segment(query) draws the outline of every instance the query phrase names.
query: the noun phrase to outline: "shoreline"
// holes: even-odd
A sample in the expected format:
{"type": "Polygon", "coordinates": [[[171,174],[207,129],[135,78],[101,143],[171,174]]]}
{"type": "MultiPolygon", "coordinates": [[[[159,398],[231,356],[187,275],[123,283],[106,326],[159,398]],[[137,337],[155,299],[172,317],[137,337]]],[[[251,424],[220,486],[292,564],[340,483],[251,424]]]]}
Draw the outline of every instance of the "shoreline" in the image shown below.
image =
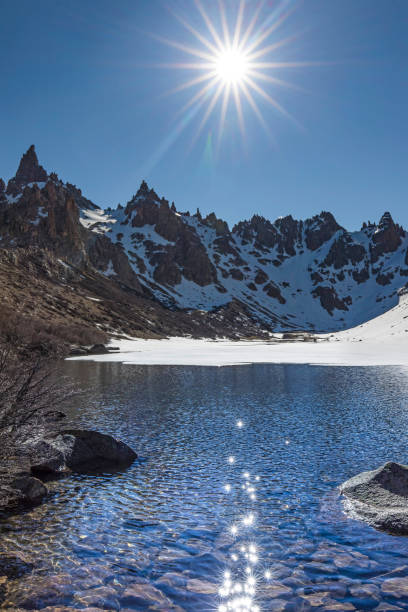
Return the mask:
{"type": "Polygon", "coordinates": [[[152,365],[209,366],[215,367],[256,364],[296,364],[330,366],[393,366],[408,367],[408,338],[368,340],[351,340],[340,338],[339,334],[330,339],[324,339],[317,342],[302,342],[284,341],[272,342],[257,340],[244,341],[216,340],[198,340],[182,338],[172,338],[161,340],[144,340],[140,339],[113,341],[119,348],[118,352],[101,355],[90,355],[78,357],[68,357],[69,361],[117,362],[129,365],[152,365]]]}
{"type": "Polygon", "coordinates": [[[81,357],[69,357],[70,360],[90,360],[100,362],[118,362],[126,364],[143,365],[227,366],[261,363],[266,364],[302,364],[328,366],[391,366],[408,367],[408,295],[400,295],[399,303],[392,309],[377,317],[355,327],[338,332],[313,334],[317,342],[287,340],[275,338],[264,340],[195,339],[179,337],[157,340],[135,339],[112,340],[110,344],[119,347],[119,351],[105,355],[89,355],[81,357]]]}

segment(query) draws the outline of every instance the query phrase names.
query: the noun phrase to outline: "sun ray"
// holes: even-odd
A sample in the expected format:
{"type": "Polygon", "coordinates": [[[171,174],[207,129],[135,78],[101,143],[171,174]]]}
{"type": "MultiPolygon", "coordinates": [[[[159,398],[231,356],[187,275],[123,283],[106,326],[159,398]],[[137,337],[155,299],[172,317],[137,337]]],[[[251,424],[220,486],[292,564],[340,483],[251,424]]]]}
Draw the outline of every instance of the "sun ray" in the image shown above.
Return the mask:
{"type": "Polygon", "coordinates": [[[249,24],[242,38],[239,43],[239,48],[241,49],[245,48],[247,42],[249,37],[251,34],[257,22],[260,13],[265,3],[265,0],[262,0],[259,4],[253,15],[249,24]]]}
{"type": "Polygon", "coordinates": [[[178,42],[167,39],[155,34],[150,35],[163,43],[183,51],[191,55],[207,60],[211,62],[213,60],[213,56],[208,53],[201,51],[178,42]]]}
{"type": "Polygon", "coordinates": [[[242,106],[241,100],[237,84],[233,82],[233,92],[239,123],[241,133],[244,139],[245,139],[245,127],[243,115],[242,106]]]}
{"type": "Polygon", "coordinates": [[[324,66],[330,66],[334,65],[334,62],[310,61],[298,61],[294,62],[251,62],[251,67],[256,68],[261,68],[265,69],[270,68],[299,68],[303,67],[324,66]]]}
{"type": "Polygon", "coordinates": [[[225,12],[225,8],[223,0],[218,0],[222,26],[224,37],[224,46],[227,48],[231,48],[231,40],[227,21],[225,12]]]}
{"type": "Polygon", "coordinates": [[[195,3],[209,30],[218,46],[219,50],[222,50],[223,46],[223,43],[216,30],[214,26],[201,4],[200,0],[195,0],[195,3]]]}
{"type": "Polygon", "coordinates": [[[177,112],[177,116],[178,115],[183,113],[188,109],[196,102],[206,95],[217,82],[218,80],[217,78],[213,78],[211,82],[205,85],[177,112]]]}
{"type": "Polygon", "coordinates": [[[272,44],[262,48],[248,55],[248,61],[252,61],[260,57],[262,57],[286,45],[294,40],[298,38],[299,34],[294,34],[272,44]]]}
{"type": "Polygon", "coordinates": [[[220,144],[224,130],[225,126],[226,114],[230,98],[231,90],[231,83],[228,83],[226,87],[225,87],[223,99],[219,124],[219,128],[217,145],[217,149],[219,149],[220,144]]]}
{"type": "Polygon", "coordinates": [[[203,118],[198,128],[195,138],[196,141],[208,120],[219,98],[222,93],[224,88],[221,82],[219,86],[214,94],[210,102],[203,118]]]}
{"type": "Polygon", "coordinates": [[[204,36],[190,24],[180,16],[175,13],[172,13],[177,20],[199,40],[203,44],[214,54],[218,53],[218,49],[204,36]]]}
{"type": "Polygon", "coordinates": [[[273,98],[262,89],[251,77],[247,76],[245,79],[248,84],[260,95],[265,99],[277,110],[286,117],[295,123],[299,128],[303,129],[303,126],[283,107],[273,98]]]}
{"type": "Polygon", "coordinates": [[[299,86],[284,80],[259,72],[255,70],[249,70],[248,75],[256,79],[264,81],[276,85],[304,93],[309,93],[305,89],[299,86]]]}
{"type": "Polygon", "coordinates": [[[254,46],[249,49],[249,51],[258,46],[275,31],[279,29],[293,13],[296,9],[296,4],[295,0],[282,0],[278,2],[276,8],[271,12],[266,20],[262,23],[259,26],[252,37],[254,46]],[[271,24],[270,28],[267,24],[271,24]],[[290,5],[292,2],[292,8],[290,5]]]}
{"type": "Polygon", "coordinates": [[[246,85],[247,84],[243,83],[242,88],[244,94],[254,112],[261,124],[263,128],[269,132],[270,131],[263,116],[250,91],[246,85]]]}
{"type": "Polygon", "coordinates": [[[206,73],[203,75],[192,79],[169,91],[165,92],[164,96],[168,96],[181,91],[188,89],[208,80],[213,79],[217,76],[215,71],[211,73],[206,73]]]}
{"type": "Polygon", "coordinates": [[[214,70],[215,64],[214,62],[208,63],[204,63],[182,62],[178,63],[177,61],[173,63],[164,63],[154,64],[153,67],[160,68],[176,69],[197,70],[214,70]]]}
{"type": "Polygon", "coordinates": [[[244,0],[240,0],[236,24],[235,27],[232,45],[233,48],[238,48],[238,44],[240,39],[243,19],[244,13],[244,0]]]}
{"type": "Polygon", "coordinates": [[[261,34],[254,36],[254,41],[247,49],[248,54],[249,54],[258,47],[259,47],[262,42],[266,39],[275,31],[280,27],[289,16],[290,12],[288,12],[280,17],[280,18],[261,34]]]}

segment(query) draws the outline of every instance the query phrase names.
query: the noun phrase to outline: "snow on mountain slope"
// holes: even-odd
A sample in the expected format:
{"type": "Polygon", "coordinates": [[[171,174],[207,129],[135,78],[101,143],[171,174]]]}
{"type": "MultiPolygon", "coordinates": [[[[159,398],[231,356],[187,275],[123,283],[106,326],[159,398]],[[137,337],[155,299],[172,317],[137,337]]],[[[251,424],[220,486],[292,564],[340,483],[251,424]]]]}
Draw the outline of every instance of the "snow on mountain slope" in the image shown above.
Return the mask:
{"type": "Polygon", "coordinates": [[[330,338],[344,342],[374,341],[378,343],[378,350],[381,351],[381,347],[386,343],[394,343],[397,345],[403,345],[407,353],[407,361],[408,359],[408,293],[401,292],[398,303],[396,306],[384,313],[366,322],[357,326],[334,334],[335,335],[330,338]]]}
{"type": "Polygon", "coordinates": [[[330,213],[324,212],[304,221],[282,216],[273,223],[257,215],[230,228],[212,213],[203,219],[199,211],[194,215],[176,210],[175,206],[159,196],[143,182],[135,196],[124,207],[102,210],[84,196],[76,186],[61,181],[55,173],[48,174],[39,163],[33,146],[21,158],[16,175],[6,185],[0,178],[0,246],[4,249],[35,247],[50,250],[69,264],[89,266],[125,289],[135,291],[149,299],[154,298],[167,308],[174,310],[215,312],[226,305],[243,309],[255,323],[276,331],[303,329],[326,332],[354,327],[393,308],[398,303],[398,292],[408,281],[408,235],[386,212],[378,224],[364,224],[359,232],[349,232],[341,227],[330,213]]]}
{"type": "Polygon", "coordinates": [[[273,224],[259,217],[240,223],[230,231],[225,223],[212,215],[203,220],[200,214],[179,213],[143,183],[137,194],[127,205],[109,213],[102,211],[83,212],[83,223],[94,232],[105,232],[115,244],[121,245],[139,279],[161,302],[170,307],[211,310],[237,299],[245,305],[254,317],[278,330],[299,328],[320,331],[332,331],[351,327],[387,311],[397,303],[397,291],[406,283],[408,238],[387,212],[378,225],[365,226],[361,231],[350,233],[338,225],[330,213],[323,213],[303,222],[288,217],[279,219],[273,224]]]}

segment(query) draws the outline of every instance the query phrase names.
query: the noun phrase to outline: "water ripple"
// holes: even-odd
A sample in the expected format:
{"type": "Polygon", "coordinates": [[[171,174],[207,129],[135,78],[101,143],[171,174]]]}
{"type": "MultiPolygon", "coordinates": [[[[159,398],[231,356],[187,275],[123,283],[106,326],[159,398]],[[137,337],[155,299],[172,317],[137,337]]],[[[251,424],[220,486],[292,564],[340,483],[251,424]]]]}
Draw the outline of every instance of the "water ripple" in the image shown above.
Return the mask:
{"type": "Polygon", "coordinates": [[[0,519],[1,551],[33,563],[35,569],[8,581],[3,608],[49,609],[65,606],[72,609],[209,611],[248,610],[365,610],[408,609],[408,539],[378,532],[345,516],[335,487],[345,479],[362,470],[373,468],[390,459],[406,463],[408,440],[408,375],[402,368],[342,368],[271,365],[252,365],[224,368],[133,366],[114,364],[68,362],[63,370],[88,392],[69,407],[71,423],[115,434],[133,447],[144,457],[124,472],[77,475],[51,483],[52,494],[46,503],[21,515],[0,519]]]}

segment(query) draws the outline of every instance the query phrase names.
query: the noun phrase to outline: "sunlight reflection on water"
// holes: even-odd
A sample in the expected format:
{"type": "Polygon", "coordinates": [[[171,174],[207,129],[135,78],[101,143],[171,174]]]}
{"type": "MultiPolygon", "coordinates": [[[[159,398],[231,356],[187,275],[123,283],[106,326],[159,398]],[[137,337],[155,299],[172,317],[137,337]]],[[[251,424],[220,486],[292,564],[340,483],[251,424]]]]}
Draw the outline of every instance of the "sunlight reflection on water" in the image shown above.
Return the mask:
{"type": "MultiPolygon", "coordinates": [[[[259,552],[255,542],[250,542],[251,530],[255,523],[256,519],[254,512],[250,511],[232,524],[230,528],[231,534],[240,542],[246,542],[238,547],[239,553],[232,553],[230,558],[232,563],[224,572],[222,581],[218,591],[222,601],[218,606],[218,612],[234,611],[239,612],[260,612],[262,608],[256,603],[257,589],[262,576],[257,567],[259,560],[259,552]]],[[[251,478],[250,473],[246,471],[242,475],[245,481],[241,488],[248,495],[251,502],[256,500],[256,488],[252,480],[259,482],[260,477],[251,478]]],[[[224,490],[228,493],[232,492],[232,487],[229,483],[224,486],[224,490]]],[[[237,429],[242,429],[244,425],[240,418],[236,423],[237,429]]],[[[241,510],[246,506],[245,502],[240,501],[239,506],[241,510]]],[[[270,574],[268,569],[263,576],[266,580],[270,574]]],[[[230,456],[227,463],[232,464],[230,456]]]]}
{"type": "Polygon", "coordinates": [[[337,485],[352,475],[391,459],[407,464],[408,434],[408,379],[406,371],[398,368],[342,368],[268,365],[240,366],[231,368],[151,367],[69,362],[63,367],[87,393],[73,400],[69,417],[76,425],[106,431],[130,444],[141,456],[128,470],[112,473],[75,475],[52,483],[48,502],[21,515],[0,520],[0,544],[2,552],[19,554],[36,565],[33,571],[9,583],[9,608],[38,609],[67,606],[75,609],[142,610],[155,609],[194,612],[232,605],[248,609],[296,611],[346,609],[373,610],[382,604],[408,610],[408,603],[402,587],[408,583],[408,539],[389,536],[345,517],[336,491],[337,485]]]}

